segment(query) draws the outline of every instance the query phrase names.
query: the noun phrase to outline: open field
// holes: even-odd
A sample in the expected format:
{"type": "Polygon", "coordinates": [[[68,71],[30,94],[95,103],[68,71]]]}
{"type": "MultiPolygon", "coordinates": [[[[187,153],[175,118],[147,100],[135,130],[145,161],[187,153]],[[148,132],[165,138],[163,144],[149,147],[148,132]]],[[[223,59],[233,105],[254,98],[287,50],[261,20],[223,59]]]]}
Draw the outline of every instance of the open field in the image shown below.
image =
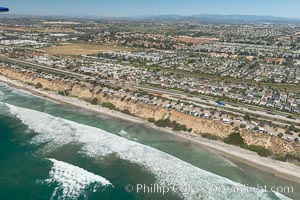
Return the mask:
{"type": "Polygon", "coordinates": [[[24,32],[29,31],[29,28],[15,27],[1,26],[0,25],[0,30],[15,31],[19,31],[24,32]]]}
{"type": "Polygon", "coordinates": [[[72,44],[68,44],[60,46],[55,46],[49,47],[44,49],[47,53],[55,55],[82,55],[99,53],[103,52],[114,51],[126,51],[133,50],[124,47],[120,47],[109,45],[94,45],[90,44],[74,43],[70,43],[72,44]]]}

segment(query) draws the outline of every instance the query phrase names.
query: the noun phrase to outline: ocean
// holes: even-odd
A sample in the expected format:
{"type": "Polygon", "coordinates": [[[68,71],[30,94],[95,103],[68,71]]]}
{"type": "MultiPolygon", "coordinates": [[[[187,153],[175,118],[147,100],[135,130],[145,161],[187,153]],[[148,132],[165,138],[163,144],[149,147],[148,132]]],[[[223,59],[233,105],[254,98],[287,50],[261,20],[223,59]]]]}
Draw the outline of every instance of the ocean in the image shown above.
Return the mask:
{"type": "Polygon", "coordinates": [[[0,199],[54,199],[88,199],[121,200],[138,199],[217,199],[300,199],[300,185],[280,178],[238,162],[229,160],[202,147],[140,124],[136,124],[119,119],[78,108],[55,103],[29,94],[0,83],[0,199]],[[269,191],[271,187],[281,188],[286,187],[292,188],[292,190],[279,193],[269,191]],[[261,187],[254,191],[253,187],[261,187]],[[268,191],[261,189],[266,187],[268,191]]]}

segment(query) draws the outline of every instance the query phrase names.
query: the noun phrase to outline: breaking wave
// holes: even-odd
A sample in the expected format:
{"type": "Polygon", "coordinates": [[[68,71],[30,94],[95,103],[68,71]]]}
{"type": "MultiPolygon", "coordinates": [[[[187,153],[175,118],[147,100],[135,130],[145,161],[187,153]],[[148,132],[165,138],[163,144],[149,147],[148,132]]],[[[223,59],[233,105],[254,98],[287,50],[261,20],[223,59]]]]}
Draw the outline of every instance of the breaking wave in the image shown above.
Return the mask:
{"type": "Polygon", "coordinates": [[[67,144],[73,143],[82,144],[81,152],[91,157],[100,158],[113,154],[120,158],[142,166],[150,172],[156,177],[157,184],[174,188],[179,195],[185,199],[216,199],[220,200],[225,199],[229,199],[236,200],[245,199],[249,200],[254,199],[290,199],[282,195],[279,195],[261,190],[256,190],[255,193],[247,191],[243,185],[199,168],[168,154],[153,148],[110,133],[103,130],[60,118],[52,116],[48,114],[28,109],[18,107],[7,104],[11,113],[19,119],[31,129],[38,133],[33,139],[32,143],[45,144],[45,151],[50,151],[67,144]],[[182,188],[188,184],[194,189],[191,191],[185,192],[182,188]],[[236,188],[243,188],[243,190],[236,192],[227,192],[230,191],[236,191],[236,188]]]}
{"type": "Polygon", "coordinates": [[[46,183],[50,185],[57,184],[52,195],[51,199],[77,199],[82,196],[85,196],[85,192],[94,192],[100,187],[107,187],[113,185],[109,181],[102,177],[94,174],[76,166],[60,161],[53,159],[47,159],[53,163],[52,169],[49,173],[49,178],[42,183],[46,183]]]}
{"type": "Polygon", "coordinates": [[[3,100],[4,96],[4,94],[0,89],[0,101],[3,100]]]}
{"type": "Polygon", "coordinates": [[[9,87],[8,84],[1,82],[0,83],[0,87],[3,88],[8,88],[9,87]]]}

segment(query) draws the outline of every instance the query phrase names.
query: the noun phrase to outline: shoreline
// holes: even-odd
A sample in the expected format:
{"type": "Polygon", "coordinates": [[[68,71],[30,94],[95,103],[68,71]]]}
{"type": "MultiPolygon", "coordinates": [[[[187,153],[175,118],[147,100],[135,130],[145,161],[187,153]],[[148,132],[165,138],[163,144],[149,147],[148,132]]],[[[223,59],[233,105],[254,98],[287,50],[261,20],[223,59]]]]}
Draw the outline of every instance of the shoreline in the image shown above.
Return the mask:
{"type": "Polygon", "coordinates": [[[28,85],[20,81],[11,79],[4,76],[0,75],[0,82],[4,83],[14,88],[18,89],[35,96],[61,104],[74,106],[80,108],[86,109],[93,112],[106,115],[135,123],[141,124],[146,126],[174,136],[181,139],[192,142],[195,144],[221,155],[230,160],[235,160],[250,166],[274,175],[278,177],[292,181],[296,183],[300,183],[300,167],[287,162],[283,162],[275,160],[269,158],[261,157],[254,152],[247,150],[231,145],[226,144],[220,141],[209,140],[201,137],[200,135],[184,132],[176,132],[170,129],[166,128],[157,127],[157,126],[143,119],[105,108],[98,105],[93,105],[89,103],[74,97],[69,97],[63,96],[51,91],[46,91],[37,89],[33,86],[28,85]]]}

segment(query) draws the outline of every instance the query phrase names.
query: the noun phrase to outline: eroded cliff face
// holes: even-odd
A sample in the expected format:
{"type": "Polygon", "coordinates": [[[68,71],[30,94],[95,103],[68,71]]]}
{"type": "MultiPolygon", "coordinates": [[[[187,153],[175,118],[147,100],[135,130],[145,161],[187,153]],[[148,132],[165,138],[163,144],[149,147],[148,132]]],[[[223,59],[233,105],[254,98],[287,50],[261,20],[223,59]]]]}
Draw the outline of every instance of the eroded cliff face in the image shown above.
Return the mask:
{"type": "Polygon", "coordinates": [[[47,89],[55,91],[61,91],[70,90],[72,87],[73,86],[62,81],[52,80],[47,80],[43,78],[39,78],[35,77],[30,74],[26,74],[20,73],[14,70],[5,68],[6,67],[0,67],[0,74],[9,78],[16,80],[32,85],[37,85],[38,83],[42,84],[43,88],[44,89],[48,88],[47,89]]]}
{"type": "MultiPolygon", "coordinates": [[[[97,97],[99,106],[100,104],[109,102],[115,105],[116,108],[120,110],[128,110],[131,114],[144,119],[154,118],[157,122],[157,120],[169,118],[171,121],[175,121],[180,124],[192,129],[192,133],[196,134],[199,133],[208,133],[224,139],[231,133],[233,132],[233,128],[230,124],[225,124],[220,121],[215,121],[192,116],[178,111],[165,109],[165,108],[149,105],[133,100],[122,99],[122,98],[116,96],[103,94],[100,87],[94,87],[88,84],[84,85],[73,85],[60,81],[51,81],[40,78],[36,78],[29,74],[23,74],[14,70],[3,67],[0,67],[0,74],[1,74],[12,79],[23,81],[22,82],[34,85],[41,83],[44,89],[46,88],[55,91],[68,91],[70,95],[85,100],[91,100],[97,97]]],[[[275,153],[281,154],[289,152],[299,152],[299,146],[281,139],[264,134],[260,134],[244,130],[241,130],[241,134],[245,141],[249,145],[254,145],[263,146],[270,149],[275,153]]]]}
{"type": "Polygon", "coordinates": [[[254,132],[242,131],[242,136],[244,139],[246,144],[251,145],[263,146],[264,147],[272,150],[272,152],[276,154],[291,153],[300,152],[300,148],[299,145],[281,139],[277,137],[273,137],[265,134],[262,134],[254,132]]]}

